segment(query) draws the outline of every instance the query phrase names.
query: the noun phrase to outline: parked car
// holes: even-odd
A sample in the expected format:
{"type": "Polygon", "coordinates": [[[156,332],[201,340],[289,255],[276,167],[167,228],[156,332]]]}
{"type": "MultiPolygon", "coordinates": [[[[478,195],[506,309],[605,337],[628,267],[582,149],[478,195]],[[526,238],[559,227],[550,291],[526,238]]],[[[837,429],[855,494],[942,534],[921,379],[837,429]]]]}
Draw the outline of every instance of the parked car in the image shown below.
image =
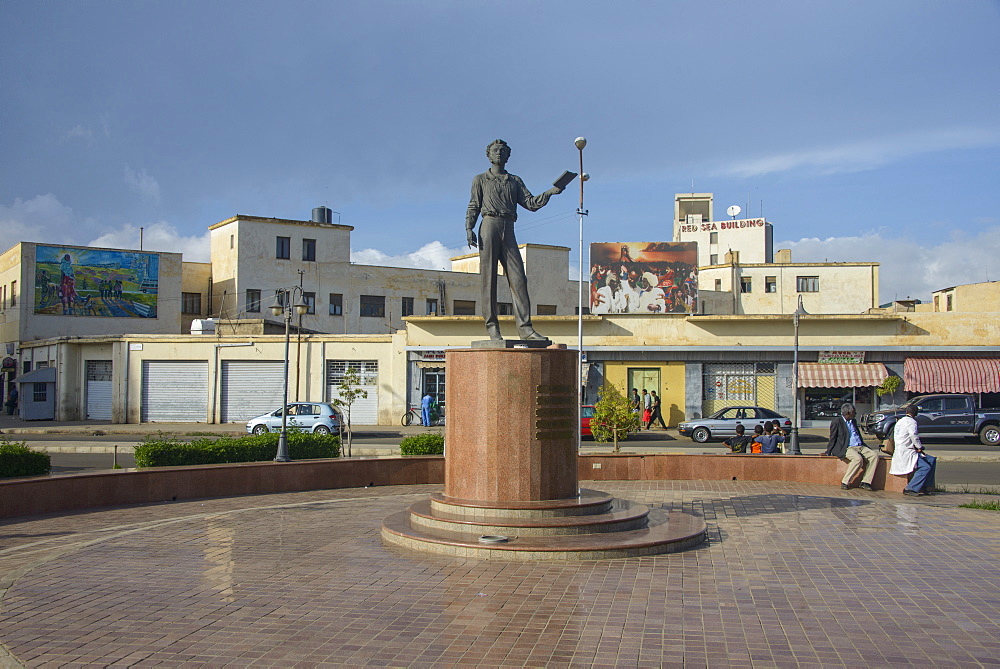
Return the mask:
{"type": "Polygon", "coordinates": [[[786,430],[791,428],[791,420],[769,409],[751,406],[735,406],[724,408],[705,418],[681,422],[678,426],[678,431],[682,436],[686,436],[699,443],[705,443],[712,439],[722,439],[736,435],[736,424],[743,424],[747,434],[752,434],[755,425],[770,421],[778,421],[781,427],[786,430]]]}
{"type": "Polygon", "coordinates": [[[952,437],[978,437],[983,445],[1000,446],[1000,409],[986,409],[978,407],[973,396],[968,394],[936,394],[913,397],[898,408],[863,415],[860,422],[863,431],[881,440],[891,433],[898,419],[904,415],[907,407],[916,404],[919,412],[916,418],[921,436],[952,437]]]}
{"type": "MultiPolygon", "coordinates": [[[[328,403],[301,402],[288,404],[287,428],[323,434],[340,434],[344,423],[342,415],[337,408],[328,403]]],[[[282,408],[276,410],[251,419],[247,423],[246,428],[248,433],[259,435],[268,432],[280,432],[282,422],[282,408]]]]}
{"type": "Polygon", "coordinates": [[[581,436],[592,436],[592,433],[590,425],[594,415],[594,405],[583,405],[581,408],[581,436]]]}

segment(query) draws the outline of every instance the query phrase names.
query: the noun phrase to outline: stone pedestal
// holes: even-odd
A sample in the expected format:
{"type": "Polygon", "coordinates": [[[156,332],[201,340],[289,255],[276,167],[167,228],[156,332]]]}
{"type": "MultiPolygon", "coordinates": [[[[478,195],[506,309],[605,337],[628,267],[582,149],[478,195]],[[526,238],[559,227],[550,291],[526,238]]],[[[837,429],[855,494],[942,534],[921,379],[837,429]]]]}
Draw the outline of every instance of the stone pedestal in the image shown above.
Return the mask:
{"type": "Polygon", "coordinates": [[[686,513],[655,510],[596,491],[578,489],[578,445],[579,431],[577,379],[578,352],[561,348],[502,348],[492,343],[490,348],[450,350],[446,353],[448,408],[445,443],[445,491],[384,519],[381,536],[387,543],[421,551],[502,560],[605,559],[653,555],[681,550],[705,541],[706,521],[686,513]]]}
{"type": "Polygon", "coordinates": [[[447,351],[448,416],[445,441],[446,445],[445,496],[487,502],[533,501],[575,498],[578,494],[577,443],[579,427],[577,411],[577,351],[563,349],[464,349],[447,351]]]}

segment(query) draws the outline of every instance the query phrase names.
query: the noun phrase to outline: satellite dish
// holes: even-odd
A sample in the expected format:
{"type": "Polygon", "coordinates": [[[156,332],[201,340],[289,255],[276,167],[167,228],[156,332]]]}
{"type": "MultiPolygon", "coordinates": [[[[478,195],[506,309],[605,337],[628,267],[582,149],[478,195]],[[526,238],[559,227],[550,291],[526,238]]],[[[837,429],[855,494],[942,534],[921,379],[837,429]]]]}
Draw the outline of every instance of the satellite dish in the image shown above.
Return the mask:
{"type": "Polygon", "coordinates": [[[739,215],[742,210],[738,205],[733,205],[727,208],[727,214],[735,219],[739,215]]]}

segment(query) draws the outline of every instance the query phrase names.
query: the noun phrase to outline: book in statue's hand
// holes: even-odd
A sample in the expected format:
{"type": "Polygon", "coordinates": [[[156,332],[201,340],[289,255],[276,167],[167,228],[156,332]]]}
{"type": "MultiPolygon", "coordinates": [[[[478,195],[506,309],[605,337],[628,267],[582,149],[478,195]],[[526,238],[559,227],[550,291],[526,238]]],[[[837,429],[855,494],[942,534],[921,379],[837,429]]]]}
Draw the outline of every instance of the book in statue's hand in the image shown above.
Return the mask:
{"type": "Polygon", "coordinates": [[[577,173],[569,171],[564,171],[560,177],[552,183],[554,186],[560,189],[565,189],[578,175],[577,173]]]}

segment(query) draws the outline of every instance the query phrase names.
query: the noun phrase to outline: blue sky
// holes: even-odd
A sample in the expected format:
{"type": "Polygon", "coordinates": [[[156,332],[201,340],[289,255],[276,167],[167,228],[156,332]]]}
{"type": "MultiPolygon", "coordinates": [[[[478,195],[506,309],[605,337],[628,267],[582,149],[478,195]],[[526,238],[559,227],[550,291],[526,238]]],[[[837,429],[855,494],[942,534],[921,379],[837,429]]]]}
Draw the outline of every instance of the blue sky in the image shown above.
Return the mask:
{"type": "MultiPolygon", "coordinates": [[[[464,251],[464,217],[471,177],[487,167],[484,146],[499,136],[514,149],[509,167],[537,194],[578,161],[573,138],[587,136],[587,241],[669,240],[675,192],[714,192],[718,219],[732,203],[774,222],[777,247],[792,249],[794,260],[881,261],[883,302],[969,281],[1000,280],[1000,0],[676,2],[479,2],[474,0],[409,2],[49,1],[1,0],[0,10],[0,248],[27,241],[137,248],[139,226],[145,227],[145,250],[183,251],[187,260],[207,260],[207,226],[236,214],[308,219],[313,207],[326,204],[351,226],[354,260],[444,268],[449,256],[464,251]]],[[[520,217],[519,241],[577,247],[576,195],[572,187],[539,212],[520,217]]]]}

